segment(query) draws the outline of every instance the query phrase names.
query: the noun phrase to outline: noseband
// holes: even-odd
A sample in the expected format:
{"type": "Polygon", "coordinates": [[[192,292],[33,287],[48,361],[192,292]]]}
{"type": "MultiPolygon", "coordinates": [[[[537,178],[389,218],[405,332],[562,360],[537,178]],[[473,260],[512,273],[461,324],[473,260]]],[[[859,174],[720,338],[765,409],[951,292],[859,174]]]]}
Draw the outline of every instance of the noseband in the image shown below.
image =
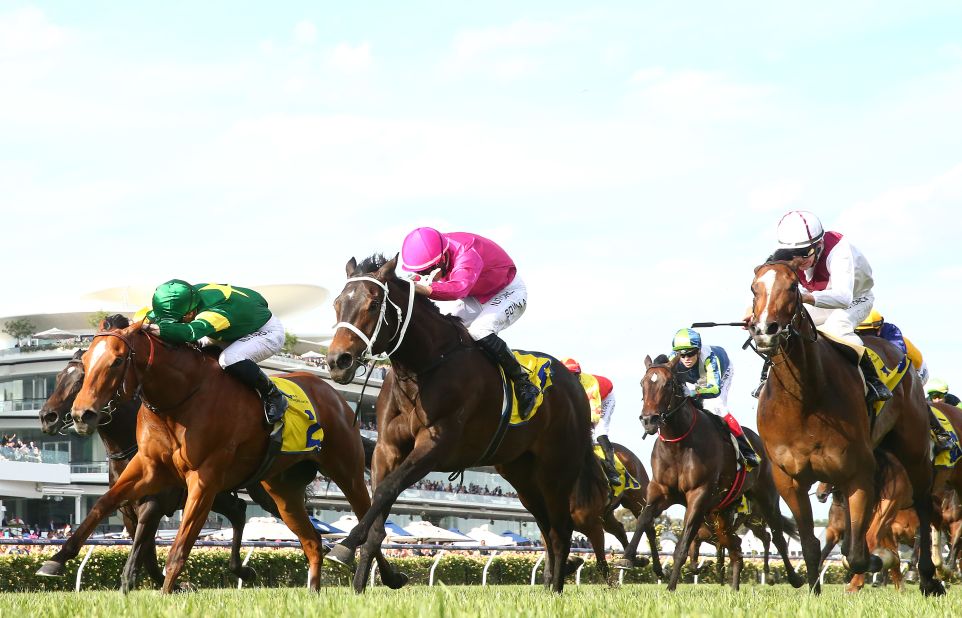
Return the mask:
{"type": "Polygon", "coordinates": [[[380,303],[380,313],[373,332],[369,338],[362,330],[352,323],[341,321],[334,325],[335,332],[340,328],[346,328],[358,336],[366,345],[364,353],[360,356],[360,360],[367,361],[381,361],[386,360],[397,351],[403,341],[412,316],[415,293],[415,284],[413,280],[409,280],[409,295],[406,313],[390,299],[388,284],[370,276],[359,276],[347,278],[347,284],[364,281],[372,282],[383,290],[383,298],[380,303]],[[382,325],[387,323],[386,311],[388,302],[395,309],[397,316],[397,327],[394,333],[388,341],[397,340],[396,344],[390,351],[375,355],[373,351],[374,345],[378,338],[382,325]]]}
{"type": "Polygon", "coordinates": [[[767,362],[771,362],[772,358],[780,353],[783,348],[787,348],[792,338],[804,336],[799,327],[803,316],[807,321],[813,334],[806,338],[811,342],[816,341],[818,336],[816,327],[810,314],[803,309],[802,295],[797,277],[793,285],[796,297],[794,304],[792,317],[788,324],[775,335],[773,339],[774,344],[771,350],[767,352],[763,352],[758,349],[753,336],[749,336],[742,348],[743,349],[751,348],[757,354],[767,362]]]}

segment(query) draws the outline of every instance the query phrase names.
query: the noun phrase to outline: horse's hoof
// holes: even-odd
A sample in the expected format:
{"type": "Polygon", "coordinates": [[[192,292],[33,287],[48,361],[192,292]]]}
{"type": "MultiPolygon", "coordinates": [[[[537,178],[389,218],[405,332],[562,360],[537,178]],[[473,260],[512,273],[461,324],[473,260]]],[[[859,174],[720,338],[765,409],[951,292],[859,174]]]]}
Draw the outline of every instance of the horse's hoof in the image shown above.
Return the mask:
{"type": "Polygon", "coordinates": [[[884,563],[882,558],[874,554],[870,554],[869,558],[868,571],[874,573],[882,571],[885,567],[884,563]]]}
{"type": "Polygon", "coordinates": [[[623,558],[613,561],[612,566],[619,569],[629,569],[642,567],[646,566],[650,561],[646,558],[642,558],[636,557],[634,558],[623,558]]]}
{"type": "Polygon", "coordinates": [[[64,565],[54,561],[45,561],[35,574],[39,576],[52,577],[58,577],[63,575],[64,565]]]}
{"type": "Polygon", "coordinates": [[[335,564],[339,565],[353,573],[356,569],[356,564],[354,552],[342,544],[338,544],[333,547],[329,553],[324,556],[324,559],[330,561],[335,564]]]}
{"type": "Polygon", "coordinates": [[[570,557],[567,561],[565,567],[565,576],[573,575],[584,563],[584,559],[580,557],[570,557]]]}
{"type": "Polygon", "coordinates": [[[248,566],[242,566],[238,575],[238,576],[244,583],[249,584],[255,581],[257,577],[256,571],[252,568],[248,566]]]}
{"type": "Polygon", "coordinates": [[[410,578],[403,572],[397,571],[396,574],[392,574],[385,579],[385,573],[381,572],[382,583],[389,588],[396,590],[401,588],[407,584],[410,578]]]}
{"type": "Polygon", "coordinates": [[[174,594],[187,594],[195,592],[198,590],[197,586],[189,582],[178,582],[175,587],[173,591],[174,594]]]}
{"type": "Polygon", "coordinates": [[[946,593],[945,588],[939,580],[932,579],[926,584],[920,586],[922,592],[924,596],[944,596],[946,593]]]}

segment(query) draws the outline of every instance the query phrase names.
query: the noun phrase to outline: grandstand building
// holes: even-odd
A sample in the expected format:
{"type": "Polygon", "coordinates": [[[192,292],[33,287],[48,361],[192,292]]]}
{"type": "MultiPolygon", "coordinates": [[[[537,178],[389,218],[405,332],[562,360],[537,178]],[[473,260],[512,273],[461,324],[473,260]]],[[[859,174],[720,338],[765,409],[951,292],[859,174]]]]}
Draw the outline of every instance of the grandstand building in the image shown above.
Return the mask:
{"type": "MultiPolygon", "coordinates": [[[[30,322],[34,334],[57,328],[56,339],[37,339],[31,335],[18,340],[0,332],[0,515],[5,525],[0,534],[16,533],[17,528],[39,529],[42,533],[80,522],[107,487],[106,453],[99,437],[84,438],[71,433],[51,437],[40,432],[39,410],[54,388],[55,378],[78,348],[85,347],[95,331],[90,320],[103,313],[132,313],[148,303],[152,289],[126,287],[100,291],[79,299],[64,311],[53,313],[32,311],[0,318],[0,326],[18,320],[30,322]]],[[[391,519],[402,526],[413,520],[426,519],[442,527],[466,530],[484,524],[498,532],[507,531],[536,538],[538,527],[513,493],[513,488],[490,468],[466,470],[463,485],[448,480],[448,474],[434,473],[401,495],[391,519]]],[[[328,296],[326,289],[311,285],[266,285],[257,287],[269,301],[273,311],[300,341],[291,353],[273,357],[260,364],[269,374],[303,370],[318,375],[339,391],[357,412],[363,433],[376,439],[374,407],[386,369],[377,368],[365,386],[363,376],[346,386],[333,382],[316,352],[330,336],[301,326],[307,313],[320,311],[328,296]]],[[[332,522],[351,510],[338,488],[319,476],[312,488],[308,509],[323,521],[332,522]]],[[[116,514],[108,520],[106,528],[113,531],[123,527],[116,514]]],[[[248,517],[265,514],[253,503],[248,510],[248,517]]],[[[179,514],[161,525],[170,529],[178,525],[179,514]]],[[[213,513],[210,526],[229,525],[213,513]]]]}

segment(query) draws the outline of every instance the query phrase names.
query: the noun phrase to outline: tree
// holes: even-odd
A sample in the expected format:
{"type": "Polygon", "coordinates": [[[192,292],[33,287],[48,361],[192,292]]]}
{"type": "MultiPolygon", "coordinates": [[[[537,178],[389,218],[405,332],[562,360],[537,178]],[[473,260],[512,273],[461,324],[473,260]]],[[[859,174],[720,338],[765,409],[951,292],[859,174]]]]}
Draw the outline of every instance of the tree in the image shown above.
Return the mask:
{"type": "Polygon", "coordinates": [[[18,346],[20,344],[22,339],[28,337],[36,331],[36,326],[28,319],[18,319],[16,320],[10,320],[5,323],[2,331],[7,334],[17,339],[18,346]]]}
{"type": "Polygon", "coordinates": [[[299,338],[294,334],[286,330],[285,333],[284,344],[282,348],[282,351],[289,354],[293,354],[295,347],[299,342],[299,338]]]}
{"type": "Polygon", "coordinates": [[[87,319],[88,323],[91,327],[96,329],[99,328],[101,322],[110,314],[108,312],[100,310],[102,311],[97,311],[90,314],[87,319]]]}

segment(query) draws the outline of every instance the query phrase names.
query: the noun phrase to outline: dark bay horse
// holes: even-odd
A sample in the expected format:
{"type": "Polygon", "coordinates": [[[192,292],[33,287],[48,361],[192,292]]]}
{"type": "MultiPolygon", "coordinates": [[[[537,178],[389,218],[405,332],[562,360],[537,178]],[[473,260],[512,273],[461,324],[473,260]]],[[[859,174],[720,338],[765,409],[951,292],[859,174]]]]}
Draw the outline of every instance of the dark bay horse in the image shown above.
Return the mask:
{"type": "Polygon", "coordinates": [[[376,406],[379,435],[372,466],[373,506],[346,538],[327,556],[355,570],[354,591],[363,592],[369,572],[370,559],[385,537],[384,522],[399,494],[430,471],[458,471],[484,463],[493,466],[516,490],[522,503],[537,521],[547,547],[546,583],[556,592],[562,592],[572,533],[571,510],[588,501],[605,477],[591,450],[588,401],[578,380],[557,359],[551,359],[552,385],[546,389],[540,409],[522,425],[510,428],[498,438],[503,396],[502,376],[492,360],[478,347],[459,318],[443,315],[428,298],[415,294],[413,284],[396,277],[396,261],[376,254],[358,265],[353,258],[346,265],[348,281],[334,303],[338,324],[327,358],[332,378],[341,383],[351,382],[359,365],[376,354],[391,358],[392,370],[385,378],[376,406]],[[361,546],[359,560],[355,563],[355,551],[361,546]]]}
{"type": "MultiPolygon", "coordinates": [[[[944,594],[944,587],[936,578],[931,556],[930,530],[933,472],[929,446],[928,413],[917,372],[908,370],[873,426],[866,407],[863,382],[858,367],[818,332],[802,301],[798,278],[790,262],[769,262],[757,268],[751,288],[754,296],[753,311],[748,327],[755,350],[773,364],[770,377],[760,394],[757,410],[758,429],[771,459],[776,488],[795,516],[803,548],[809,585],[814,593],[821,592],[818,578],[819,544],[814,534],[809,489],[814,482],[827,481],[843,492],[847,505],[849,526],[844,553],[853,572],[877,571],[882,568],[882,559],[869,553],[865,537],[875,500],[875,448],[880,447],[892,453],[905,469],[913,489],[913,505],[921,523],[922,546],[919,559],[920,589],[925,595],[944,594]]],[[[903,356],[893,344],[876,337],[864,337],[865,343],[875,350],[889,367],[895,367],[903,356]]]]}
{"type": "MultiPolygon", "coordinates": [[[[144,405],[140,408],[137,429],[138,450],[116,482],[97,502],[61,550],[41,567],[41,574],[60,575],[64,563],[75,556],[97,524],[124,503],[174,487],[187,487],[187,496],[180,528],[168,555],[163,592],[170,593],[218,493],[251,484],[263,461],[268,444],[260,398],[221,369],[216,360],[192,346],[170,345],[143,331],[141,322],[127,328],[98,332],[83,359],[86,376],[70,413],[77,432],[84,436],[94,432],[101,421],[103,406],[120,395],[140,392],[144,405]]],[[[322,555],[321,539],[306,515],[305,488],[319,471],[339,485],[357,515],[364,515],[371,503],[364,480],[365,454],[359,431],[353,423],[353,412],[334,389],[314,375],[298,372],[281,376],[301,386],[312,404],[313,412],[325,435],[322,449],[295,454],[279,453],[260,481],[275,502],[285,524],[298,536],[309,563],[308,586],[319,592],[322,555]]],[[[377,553],[383,581],[390,587],[401,587],[407,580],[377,553]]]]}
{"type": "MultiPolygon", "coordinates": [[[[591,544],[595,554],[599,571],[609,585],[613,584],[605,550],[605,532],[611,533],[626,548],[629,542],[624,526],[613,513],[619,506],[628,509],[638,520],[644,507],[649,477],[640,459],[628,448],[620,444],[612,443],[613,454],[624,464],[626,469],[639,483],[640,487],[636,489],[625,489],[617,499],[612,499],[610,487],[606,478],[594,493],[594,499],[572,509],[573,528],[585,535],[591,544]]],[[[651,523],[645,530],[651,551],[653,570],[658,577],[664,577],[657,550],[657,538],[654,523],[651,523]]],[[[584,560],[578,556],[569,560],[568,572],[577,567],[584,560]]],[[[642,567],[646,565],[646,561],[632,565],[642,567]]],[[[592,476],[597,481],[602,479],[592,476]]]]}
{"type": "MultiPolygon", "coordinates": [[[[644,400],[641,419],[647,434],[660,434],[652,453],[652,478],[647,490],[647,502],[630,545],[625,552],[626,561],[634,557],[641,531],[672,504],[685,504],[686,510],[683,532],[677,544],[668,589],[675,590],[691,546],[705,518],[726,501],[714,529],[720,544],[728,550],[732,565],[732,587],[737,590],[742,562],[740,543],[733,522],[737,500],[732,492],[736,481],[736,454],[728,429],[721,426],[711,413],[698,409],[675,374],[678,361],[653,363],[650,357],[645,357],[646,372],[641,382],[644,400]]],[[[783,535],[784,520],[778,510],[778,498],[771,480],[770,463],[764,458],[761,465],[749,472],[737,496],[744,494],[752,500],[772,532],[772,538],[782,557],[790,583],[798,588],[803,583],[788,559],[787,543],[783,535]]],[[[758,436],[746,428],[745,433],[758,453],[764,452],[758,436]]],[[[659,361],[668,359],[660,355],[659,361]]]]}
{"type": "MultiPolygon", "coordinates": [[[[135,587],[139,568],[143,567],[157,588],[163,584],[164,577],[157,561],[155,535],[162,515],[170,516],[184,505],[185,494],[181,488],[171,488],[157,494],[144,497],[135,504],[129,502],[119,508],[126,529],[133,543],[121,580],[121,591],[125,593],[135,587]],[[138,534],[138,525],[143,527],[138,534]]],[[[96,429],[107,451],[108,483],[111,488],[137,451],[136,434],[138,412],[141,406],[140,397],[118,403],[107,403],[108,412],[96,429]]],[[[39,413],[42,431],[50,435],[55,435],[67,429],[70,410],[83,382],[84,372],[82,357],[84,350],[78,350],[56,378],[55,388],[43,405],[39,413]]],[[[240,549],[246,517],[246,502],[230,492],[221,492],[215,497],[211,510],[225,515],[234,527],[228,570],[246,582],[252,581],[256,575],[253,569],[242,564],[240,549]]],[[[266,510],[279,517],[276,504],[258,483],[247,488],[252,498],[266,510]]],[[[107,317],[100,329],[129,326],[128,318],[118,315],[107,317]]]]}

